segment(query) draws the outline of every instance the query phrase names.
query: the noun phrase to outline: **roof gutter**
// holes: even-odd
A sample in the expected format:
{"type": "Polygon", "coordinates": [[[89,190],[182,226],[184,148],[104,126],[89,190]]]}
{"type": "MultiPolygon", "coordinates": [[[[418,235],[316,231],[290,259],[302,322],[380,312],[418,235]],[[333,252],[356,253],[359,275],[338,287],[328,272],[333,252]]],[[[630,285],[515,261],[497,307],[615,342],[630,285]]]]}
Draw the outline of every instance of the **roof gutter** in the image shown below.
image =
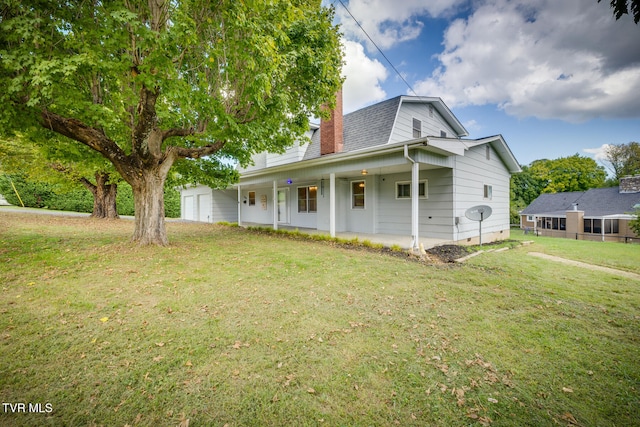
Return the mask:
{"type": "Polygon", "coordinates": [[[383,149],[378,146],[370,147],[359,150],[333,154],[300,162],[281,165],[249,172],[241,172],[241,176],[248,178],[281,171],[284,170],[301,169],[313,166],[335,163],[343,161],[347,159],[358,159],[367,157],[374,153],[377,154],[384,154],[390,152],[397,151],[405,146],[418,147],[423,146],[427,146],[427,138],[424,137],[408,143],[406,142],[391,144],[383,149]],[[294,164],[297,166],[292,168],[294,164]]]}
{"type": "Polygon", "coordinates": [[[404,147],[404,157],[412,163],[415,164],[416,162],[410,156],[409,158],[408,148],[408,144],[405,144],[404,147]]]}

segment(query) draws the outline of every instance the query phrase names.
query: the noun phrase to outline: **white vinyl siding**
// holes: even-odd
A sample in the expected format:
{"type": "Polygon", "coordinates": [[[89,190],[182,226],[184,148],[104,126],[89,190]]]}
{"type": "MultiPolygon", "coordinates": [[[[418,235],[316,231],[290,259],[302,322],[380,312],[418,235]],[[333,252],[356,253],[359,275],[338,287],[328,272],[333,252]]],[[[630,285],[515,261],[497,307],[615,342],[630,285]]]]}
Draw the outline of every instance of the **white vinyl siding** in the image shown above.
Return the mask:
{"type": "Polygon", "coordinates": [[[414,139],[414,130],[413,121],[416,119],[421,121],[421,136],[439,136],[443,131],[452,136],[456,135],[454,129],[450,127],[436,109],[432,109],[433,113],[431,118],[429,111],[429,105],[403,102],[400,107],[394,128],[390,138],[390,143],[394,143],[414,139]]]}
{"type": "MultiPolygon", "coordinates": [[[[447,167],[420,172],[420,181],[427,184],[425,190],[428,195],[428,199],[419,198],[420,232],[421,236],[451,240],[453,236],[453,223],[452,212],[453,208],[452,195],[452,170],[447,167]]],[[[411,182],[411,172],[397,174],[383,175],[379,177],[379,194],[377,206],[377,232],[385,234],[404,234],[410,236],[411,232],[411,218],[410,199],[404,200],[396,198],[397,187],[396,183],[403,182],[411,182]]]]}
{"type": "Polygon", "coordinates": [[[203,185],[185,188],[180,190],[181,196],[181,218],[187,220],[206,222],[218,222],[222,221],[235,222],[238,220],[237,213],[238,209],[237,194],[237,190],[233,189],[225,190],[215,190],[203,185]]]}
{"type": "Polygon", "coordinates": [[[266,167],[270,167],[282,165],[297,162],[302,160],[306,152],[307,146],[308,148],[308,143],[301,144],[297,141],[293,146],[286,149],[284,153],[280,154],[276,153],[266,153],[266,167]]]}
{"type": "Polygon", "coordinates": [[[455,187],[455,216],[459,217],[460,221],[457,231],[457,239],[462,240],[466,238],[477,238],[478,232],[478,223],[465,218],[465,213],[467,209],[477,205],[489,205],[492,209],[492,216],[483,222],[482,228],[484,233],[498,232],[502,230],[508,230],[509,220],[510,175],[502,162],[492,149],[491,160],[486,160],[486,145],[480,145],[467,150],[464,156],[456,158],[455,187]],[[491,198],[485,198],[485,185],[490,186],[491,198]]]}

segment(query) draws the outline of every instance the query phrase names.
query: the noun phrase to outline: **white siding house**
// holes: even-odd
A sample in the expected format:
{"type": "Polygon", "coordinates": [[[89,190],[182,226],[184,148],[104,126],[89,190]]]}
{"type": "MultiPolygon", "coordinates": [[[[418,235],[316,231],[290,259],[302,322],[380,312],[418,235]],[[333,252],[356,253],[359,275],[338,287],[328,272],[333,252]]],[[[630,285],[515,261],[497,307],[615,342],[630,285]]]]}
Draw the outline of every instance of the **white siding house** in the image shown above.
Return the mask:
{"type": "Polygon", "coordinates": [[[224,220],[245,223],[318,229],[332,235],[342,232],[406,236],[406,247],[415,247],[423,240],[429,239],[452,243],[478,243],[478,223],[467,219],[464,212],[475,205],[490,205],[493,215],[483,222],[483,242],[507,238],[509,234],[509,189],[510,175],[520,171],[520,167],[501,135],[474,140],[463,139],[469,134],[440,98],[400,96],[342,116],[340,97],[334,120],[311,128],[309,133],[310,143],[297,144],[282,154],[262,153],[254,156],[254,165],[241,170],[239,183],[227,190],[211,190],[202,186],[182,190],[182,214],[184,219],[215,222],[224,220]],[[327,130],[328,126],[340,126],[336,129],[327,130]]]}

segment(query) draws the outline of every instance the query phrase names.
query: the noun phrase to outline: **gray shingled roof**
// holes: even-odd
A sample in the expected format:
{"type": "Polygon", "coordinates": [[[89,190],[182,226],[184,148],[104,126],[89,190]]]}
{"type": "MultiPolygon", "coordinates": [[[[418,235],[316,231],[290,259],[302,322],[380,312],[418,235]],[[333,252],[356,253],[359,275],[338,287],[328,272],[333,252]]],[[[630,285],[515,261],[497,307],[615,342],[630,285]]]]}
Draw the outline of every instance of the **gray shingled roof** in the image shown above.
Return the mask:
{"type": "MultiPolygon", "coordinates": [[[[344,143],[343,152],[348,152],[370,147],[386,144],[389,140],[401,98],[400,96],[370,106],[345,115],[343,119],[343,127],[344,143]]],[[[303,160],[307,160],[320,157],[320,129],[318,129],[312,134],[311,143],[306,152],[303,160]]]]}
{"type": "Polygon", "coordinates": [[[575,192],[548,194],[542,194],[537,198],[526,208],[520,213],[524,215],[544,215],[552,216],[565,215],[567,210],[571,210],[574,202],[578,204],[578,210],[584,211],[585,217],[594,217],[610,215],[633,213],[635,210],[633,205],[640,204],[640,193],[619,193],[619,187],[603,188],[591,189],[584,192],[575,192]]]}

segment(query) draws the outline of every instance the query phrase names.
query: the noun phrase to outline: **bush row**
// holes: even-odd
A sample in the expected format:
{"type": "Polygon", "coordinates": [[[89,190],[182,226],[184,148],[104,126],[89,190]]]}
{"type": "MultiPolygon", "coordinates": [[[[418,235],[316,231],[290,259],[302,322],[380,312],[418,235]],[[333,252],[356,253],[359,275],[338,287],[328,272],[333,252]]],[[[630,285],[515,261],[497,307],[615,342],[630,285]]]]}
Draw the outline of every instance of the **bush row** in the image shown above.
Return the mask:
{"type": "MultiPolygon", "coordinates": [[[[91,213],[93,208],[93,196],[87,189],[67,189],[48,183],[28,180],[23,175],[0,175],[0,192],[11,205],[21,206],[20,200],[26,207],[43,208],[57,210],[91,213]],[[11,185],[12,181],[20,197],[19,199],[11,185]]],[[[125,182],[118,184],[116,203],[119,215],[134,215],[134,201],[131,186],[125,182]]],[[[180,217],[180,196],[178,191],[172,188],[165,188],[165,213],[167,217],[174,218],[180,217]]]]}

